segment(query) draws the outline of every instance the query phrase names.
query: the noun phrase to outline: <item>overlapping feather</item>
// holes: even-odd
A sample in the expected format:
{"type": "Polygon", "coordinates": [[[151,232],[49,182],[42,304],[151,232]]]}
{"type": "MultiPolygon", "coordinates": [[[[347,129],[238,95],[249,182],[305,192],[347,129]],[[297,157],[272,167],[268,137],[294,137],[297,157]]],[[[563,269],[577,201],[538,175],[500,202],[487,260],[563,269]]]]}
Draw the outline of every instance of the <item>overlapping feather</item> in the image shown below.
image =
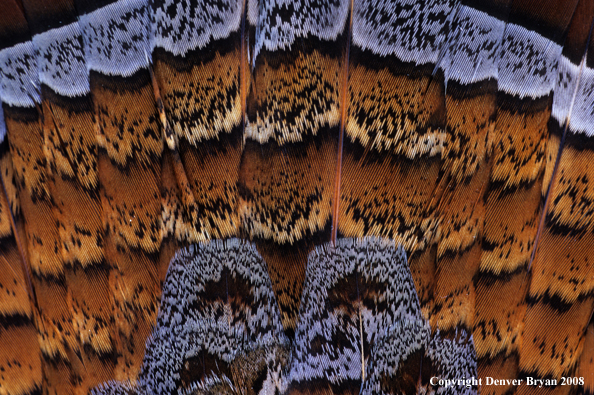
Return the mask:
{"type": "MultiPolygon", "coordinates": [[[[82,393],[107,380],[136,381],[145,352],[145,342],[154,326],[167,265],[177,249],[198,242],[239,237],[253,241],[265,262],[286,334],[298,343],[307,322],[299,301],[326,293],[325,285],[312,287],[308,253],[324,243],[342,244],[341,238],[383,237],[406,250],[412,278],[406,291],[420,302],[415,317],[427,321],[443,340],[477,352],[479,377],[522,378],[585,377],[578,391],[593,392],[589,324],[592,313],[592,194],[590,190],[593,111],[592,1],[512,0],[491,3],[449,0],[335,1],[174,1],[3,0],[0,21],[0,165],[3,197],[0,203],[1,270],[0,329],[0,390],[9,393],[82,393]],[[14,346],[17,335],[25,351],[21,353],[14,346]]],[[[407,387],[387,379],[395,336],[390,334],[362,354],[372,372],[352,387],[377,393],[377,379],[386,391],[415,391],[427,383],[411,380],[407,387]]],[[[481,393],[570,391],[570,387],[481,387],[481,393]]],[[[326,388],[321,382],[307,386],[307,374],[298,391],[326,388]]],[[[423,337],[427,327],[419,324],[414,332],[423,337]]],[[[435,356],[447,348],[442,345],[426,354],[435,356]]],[[[306,359],[311,345],[301,344],[306,359]]],[[[349,348],[339,342],[328,347],[349,348]]]]}

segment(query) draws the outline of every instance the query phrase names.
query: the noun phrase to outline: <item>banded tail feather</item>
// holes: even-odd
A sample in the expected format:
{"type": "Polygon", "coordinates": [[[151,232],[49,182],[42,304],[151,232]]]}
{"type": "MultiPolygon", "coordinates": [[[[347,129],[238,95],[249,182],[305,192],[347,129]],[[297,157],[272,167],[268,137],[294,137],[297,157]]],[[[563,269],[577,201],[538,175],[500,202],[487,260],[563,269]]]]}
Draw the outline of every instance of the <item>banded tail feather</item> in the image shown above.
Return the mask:
{"type": "MultiPolygon", "coordinates": [[[[161,309],[155,330],[147,345],[147,354],[136,385],[125,382],[110,382],[95,388],[94,394],[246,394],[337,394],[416,393],[422,387],[429,387],[431,379],[451,377],[455,380],[476,376],[476,357],[465,333],[454,339],[442,338],[439,333],[432,334],[429,322],[423,318],[403,248],[396,249],[392,241],[371,238],[362,240],[342,239],[335,245],[328,243],[315,249],[309,257],[299,321],[292,346],[284,333],[279,310],[266,265],[253,244],[233,239],[202,244],[180,250],[172,261],[165,283],[161,309]]],[[[461,385],[455,387],[457,391],[476,393],[476,387],[461,385]]]]}
{"type": "Polygon", "coordinates": [[[295,1],[273,0],[174,1],[170,0],[1,0],[0,19],[0,394],[146,393],[259,394],[370,393],[592,393],[592,248],[591,138],[594,121],[594,3],[590,0],[507,0],[488,2],[469,0],[295,1]],[[434,386],[432,379],[452,379],[483,378],[483,384],[455,387],[434,386]],[[524,380],[524,384],[486,385],[486,378],[524,380]],[[541,388],[526,385],[526,377],[551,383],[541,388]],[[584,378],[575,385],[560,385],[566,377],[584,378]]]}

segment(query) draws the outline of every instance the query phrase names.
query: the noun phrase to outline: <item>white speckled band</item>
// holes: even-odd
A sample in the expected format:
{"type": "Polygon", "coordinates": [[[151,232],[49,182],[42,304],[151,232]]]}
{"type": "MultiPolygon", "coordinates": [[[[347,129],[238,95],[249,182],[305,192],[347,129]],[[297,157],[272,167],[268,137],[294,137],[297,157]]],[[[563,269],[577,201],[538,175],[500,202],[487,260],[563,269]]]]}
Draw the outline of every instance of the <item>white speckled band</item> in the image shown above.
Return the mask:
{"type": "Polygon", "coordinates": [[[41,101],[39,90],[39,77],[37,65],[37,55],[34,47],[32,41],[26,41],[0,51],[0,97],[3,102],[12,106],[33,107],[41,101]]]}
{"type": "Polygon", "coordinates": [[[142,68],[148,67],[148,57],[151,52],[149,42],[150,22],[148,0],[120,0],[119,1],[96,10],[80,17],[80,23],[82,28],[85,46],[85,53],[88,69],[102,73],[106,75],[126,77],[130,76],[142,68]]]}
{"type": "Polygon", "coordinates": [[[39,80],[58,94],[69,97],[73,97],[85,95],[90,91],[88,74],[80,27],[78,21],[70,24],[38,34],[33,37],[33,44],[38,51],[39,80]]]}
{"type": "Polygon", "coordinates": [[[213,41],[226,38],[233,32],[239,31],[241,26],[242,8],[242,2],[238,0],[204,1],[198,9],[192,9],[192,1],[186,0],[179,1],[167,0],[153,10],[153,48],[160,47],[175,55],[184,56],[187,52],[198,48],[202,48],[213,41]]]}

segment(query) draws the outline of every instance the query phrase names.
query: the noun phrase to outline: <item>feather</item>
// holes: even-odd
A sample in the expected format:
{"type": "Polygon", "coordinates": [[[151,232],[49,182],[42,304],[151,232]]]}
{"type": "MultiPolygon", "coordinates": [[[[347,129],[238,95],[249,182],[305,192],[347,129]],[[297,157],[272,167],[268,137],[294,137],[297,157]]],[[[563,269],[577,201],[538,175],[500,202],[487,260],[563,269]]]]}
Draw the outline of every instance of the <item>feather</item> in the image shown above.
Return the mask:
{"type": "MultiPolygon", "coordinates": [[[[2,373],[0,380],[0,387],[9,393],[23,394],[41,390],[42,384],[42,369],[41,352],[36,324],[37,309],[32,277],[24,244],[25,232],[16,179],[7,137],[3,110],[0,108],[0,179],[2,186],[0,193],[0,245],[1,249],[0,268],[0,286],[1,292],[0,307],[0,350],[1,356],[0,369],[2,373]]],[[[5,17],[0,21],[2,28],[2,42],[9,42],[9,38],[13,33],[8,25],[11,19],[20,17],[18,8],[11,4],[6,7],[5,17]]]]}
{"type": "MultiPolygon", "coordinates": [[[[207,12],[195,13],[190,3],[165,1],[152,3],[152,12],[154,20],[153,55],[155,82],[159,89],[163,104],[163,109],[171,135],[167,131],[165,136],[168,149],[165,154],[174,164],[180,196],[178,205],[166,205],[166,237],[172,237],[179,243],[189,243],[217,238],[236,236],[238,232],[238,221],[235,209],[237,202],[237,182],[242,149],[242,132],[244,105],[242,98],[245,88],[243,78],[245,57],[241,37],[243,25],[244,6],[238,1],[231,1],[228,8],[210,8],[207,12]],[[191,24],[202,27],[199,34],[194,35],[191,24]],[[179,181],[186,179],[187,185],[179,181]]],[[[176,201],[170,195],[171,188],[164,188],[166,201],[176,201]]]]}
{"type": "Polygon", "coordinates": [[[244,135],[245,147],[239,184],[241,197],[238,210],[243,230],[250,239],[256,240],[269,265],[274,288],[281,307],[285,327],[291,331],[295,326],[305,269],[305,257],[314,244],[329,240],[332,217],[339,134],[342,76],[345,72],[345,56],[348,26],[349,3],[345,1],[319,3],[271,1],[258,4],[248,3],[248,19],[256,30],[254,34],[252,82],[247,103],[244,135]],[[283,251],[283,257],[273,252],[277,247],[283,251]],[[257,20],[252,22],[252,15],[257,9],[257,20]]]}
{"type": "MultiPolygon", "coordinates": [[[[48,382],[55,388],[62,388],[68,380],[71,370],[64,361],[71,359],[80,361],[80,347],[75,336],[72,316],[67,304],[68,292],[64,277],[64,264],[61,254],[58,227],[53,218],[51,188],[53,181],[48,171],[44,148],[43,118],[34,43],[31,38],[31,30],[21,6],[10,1],[6,5],[10,19],[3,20],[4,46],[2,53],[2,97],[6,128],[6,137],[9,142],[15,183],[23,219],[23,234],[21,238],[25,244],[27,261],[35,290],[36,326],[43,363],[44,386],[48,382]]],[[[40,373],[32,372],[32,379],[40,373]]],[[[3,184],[10,184],[9,178],[3,184]]]]}
{"type": "Polygon", "coordinates": [[[51,288],[63,287],[66,294],[65,300],[67,309],[64,318],[73,328],[65,331],[74,337],[71,343],[62,345],[67,353],[57,358],[44,352],[44,360],[53,359],[54,364],[46,364],[45,378],[61,391],[68,391],[71,377],[81,377],[80,388],[87,389],[98,379],[105,380],[113,376],[115,352],[113,342],[115,332],[111,320],[112,293],[109,284],[109,272],[101,245],[103,237],[102,217],[97,168],[97,154],[95,130],[93,126],[93,104],[89,93],[88,74],[82,53],[82,32],[73,3],[69,1],[57,3],[51,14],[46,12],[40,2],[26,0],[23,4],[33,37],[32,42],[37,54],[36,58],[39,77],[41,120],[47,186],[53,215],[47,219],[56,222],[58,237],[57,256],[61,257],[62,269],[51,288]],[[91,369],[96,372],[93,376],[86,373],[91,369]]]}
{"type": "Polygon", "coordinates": [[[543,377],[563,377],[574,371],[578,362],[592,311],[593,301],[586,296],[592,286],[591,278],[593,271],[589,262],[592,240],[588,230],[592,217],[588,201],[588,188],[584,183],[591,175],[588,157],[591,149],[588,141],[593,129],[582,121],[585,114],[592,111],[592,97],[584,93],[592,88],[591,56],[594,9],[590,2],[581,2],[576,10],[559,63],[559,80],[552,106],[552,114],[549,124],[550,142],[548,148],[547,166],[543,184],[543,208],[530,268],[531,274],[530,285],[528,289],[523,345],[519,357],[519,369],[526,374],[543,377]],[[543,352],[552,356],[545,365],[538,357],[543,352]],[[538,323],[547,321],[552,324],[547,332],[538,323]]]}
{"type": "MultiPolygon", "coordinates": [[[[22,248],[18,240],[13,213],[6,192],[7,188],[2,187],[2,192],[0,196],[0,244],[1,248],[0,267],[0,319],[2,330],[0,334],[0,369],[3,373],[3,377],[14,378],[9,381],[3,378],[2,383],[8,393],[23,393],[32,392],[41,388],[42,375],[40,347],[37,338],[37,330],[35,326],[35,301],[29,272],[22,254],[22,248]]],[[[8,154],[8,148],[5,139],[1,149],[2,179],[8,178],[9,171],[6,167],[8,154]]]]}
{"type": "MultiPolygon", "coordinates": [[[[429,386],[431,378],[440,379],[447,371],[449,380],[459,380],[476,375],[476,361],[472,347],[440,338],[439,334],[432,335],[429,324],[423,317],[403,248],[396,249],[391,241],[372,239],[341,239],[336,244],[319,247],[310,255],[302,304],[289,373],[289,394],[359,394],[417,393],[420,388],[429,386]],[[445,358],[445,350],[461,350],[462,361],[445,358]]],[[[471,386],[465,390],[473,393],[471,386]]],[[[465,392],[463,386],[457,388],[465,392]]]]}
{"type": "Polygon", "coordinates": [[[273,393],[284,390],[281,375],[288,357],[288,341],[284,334],[278,308],[265,263],[259,255],[253,245],[236,239],[192,246],[178,251],[171,263],[164,286],[163,301],[155,329],[147,344],[147,352],[137,388],[124,383],[113,383],[107,387],[98,388],[95,394],[112,394],[116,391],[169,394],[181,392],[197,394],[226,393],[232,394],[273,393]]]}
{"type": "MultiPolygon", "coordinates": [[[[112,296],[110,306],[114,324],[112,342],[119,350],[117,362],[114,373],[115,377],[136,377],[142,361],[145,339],[149,335],[156,317],[163,272],[159,255],[162,241],[161,166],[163,142],[146,53],[150,52],[149,41],[149,8],[145,1],[119,2],[98,5],[81,1],[76,4],[82,33],[83,48],[88,74],[89,93],[92,99],[93,126],[96,137],[97,169],[101,207],[102,233],[101,244],[108,269],[109,288],[112,296]]],[[[167,265],[168,257],[162,263],[167,265]]]]}
{"type": "Polygon", "coordinates": [[[486,3],[472,0],[293,1],[277,0],[51,0],[1,0],[0,33],[0,292],[0,393],[118,394],[165,393],[433,393],[592,393],[592,244],[589,142],[594,119],[592,33],[594,7],[591,0],[504,0],[486,3]],[[492,385],[487,378],[524,381],[492,385]],[[540,389],[529,380],[550,380],[540,389]],[[265,321],[245,318],[251,310],[265,321]],[[578,381],[560,385],[569,376],[578,381]]]}

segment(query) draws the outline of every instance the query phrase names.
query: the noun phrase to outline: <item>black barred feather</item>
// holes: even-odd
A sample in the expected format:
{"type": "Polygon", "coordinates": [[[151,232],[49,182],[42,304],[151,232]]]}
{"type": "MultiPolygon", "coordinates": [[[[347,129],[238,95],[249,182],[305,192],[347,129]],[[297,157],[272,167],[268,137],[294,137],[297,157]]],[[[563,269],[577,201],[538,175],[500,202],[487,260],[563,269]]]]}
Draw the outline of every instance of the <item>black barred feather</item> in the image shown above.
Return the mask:
{"type": "MultiPolygon", "coordinates": [[[[179,251],[172,261],[163,289],[161,310],[154,332],[147,344],[147,352],[136,388],[124,383],[110,383],[93,391],[97,395],[126,393],[153,394],[183,393],[188,394],[300,394],[417,393],[418,385],[429,386],[431,378],[462,380],[476,375],[476,360],[471,340],[464,333],[452,340],[443,338],[439,332],[432,334],[429,324],[422,316],[404,251],[389,240],[371,239],[342,239],[336,244],[323,245],[310,254],[299,322],[292,347],[284,334],[278,308],[265,263],[252,244],[233,239],[194,246],[179,251]]],[[[456,385],[452,387],[470,393],[476,392],[476,386],[456,385]]]]}
{"type": "MultiPolygon", "coordinates": [[[[429,386],[431,378],[459,380],[476,375],[476,360],[471,340],[464,335],[460,336],[463,341],[442,339],[439,333],[432,334],[431,327],[422,314],[403,247],[396,248],[392,241],[370,238],[361,240],[345,239],[317,248],[309,258],[299,323],[296,333],[289,376],[289,394],[315,394],[319,393],[348,394],[415,394],[423,387],[429,386]]],[[[477,391],[471,387],[468,391],[477,391]]]]}
{"type": "Polygon", "coordinates": [[[594,2],[588,0],[87,0],[0,0],[0,394],[357,394],[476,393],[487,394],[594,393],[593,271],[594,231],[593,157],[594,113],[594,2]]]}

